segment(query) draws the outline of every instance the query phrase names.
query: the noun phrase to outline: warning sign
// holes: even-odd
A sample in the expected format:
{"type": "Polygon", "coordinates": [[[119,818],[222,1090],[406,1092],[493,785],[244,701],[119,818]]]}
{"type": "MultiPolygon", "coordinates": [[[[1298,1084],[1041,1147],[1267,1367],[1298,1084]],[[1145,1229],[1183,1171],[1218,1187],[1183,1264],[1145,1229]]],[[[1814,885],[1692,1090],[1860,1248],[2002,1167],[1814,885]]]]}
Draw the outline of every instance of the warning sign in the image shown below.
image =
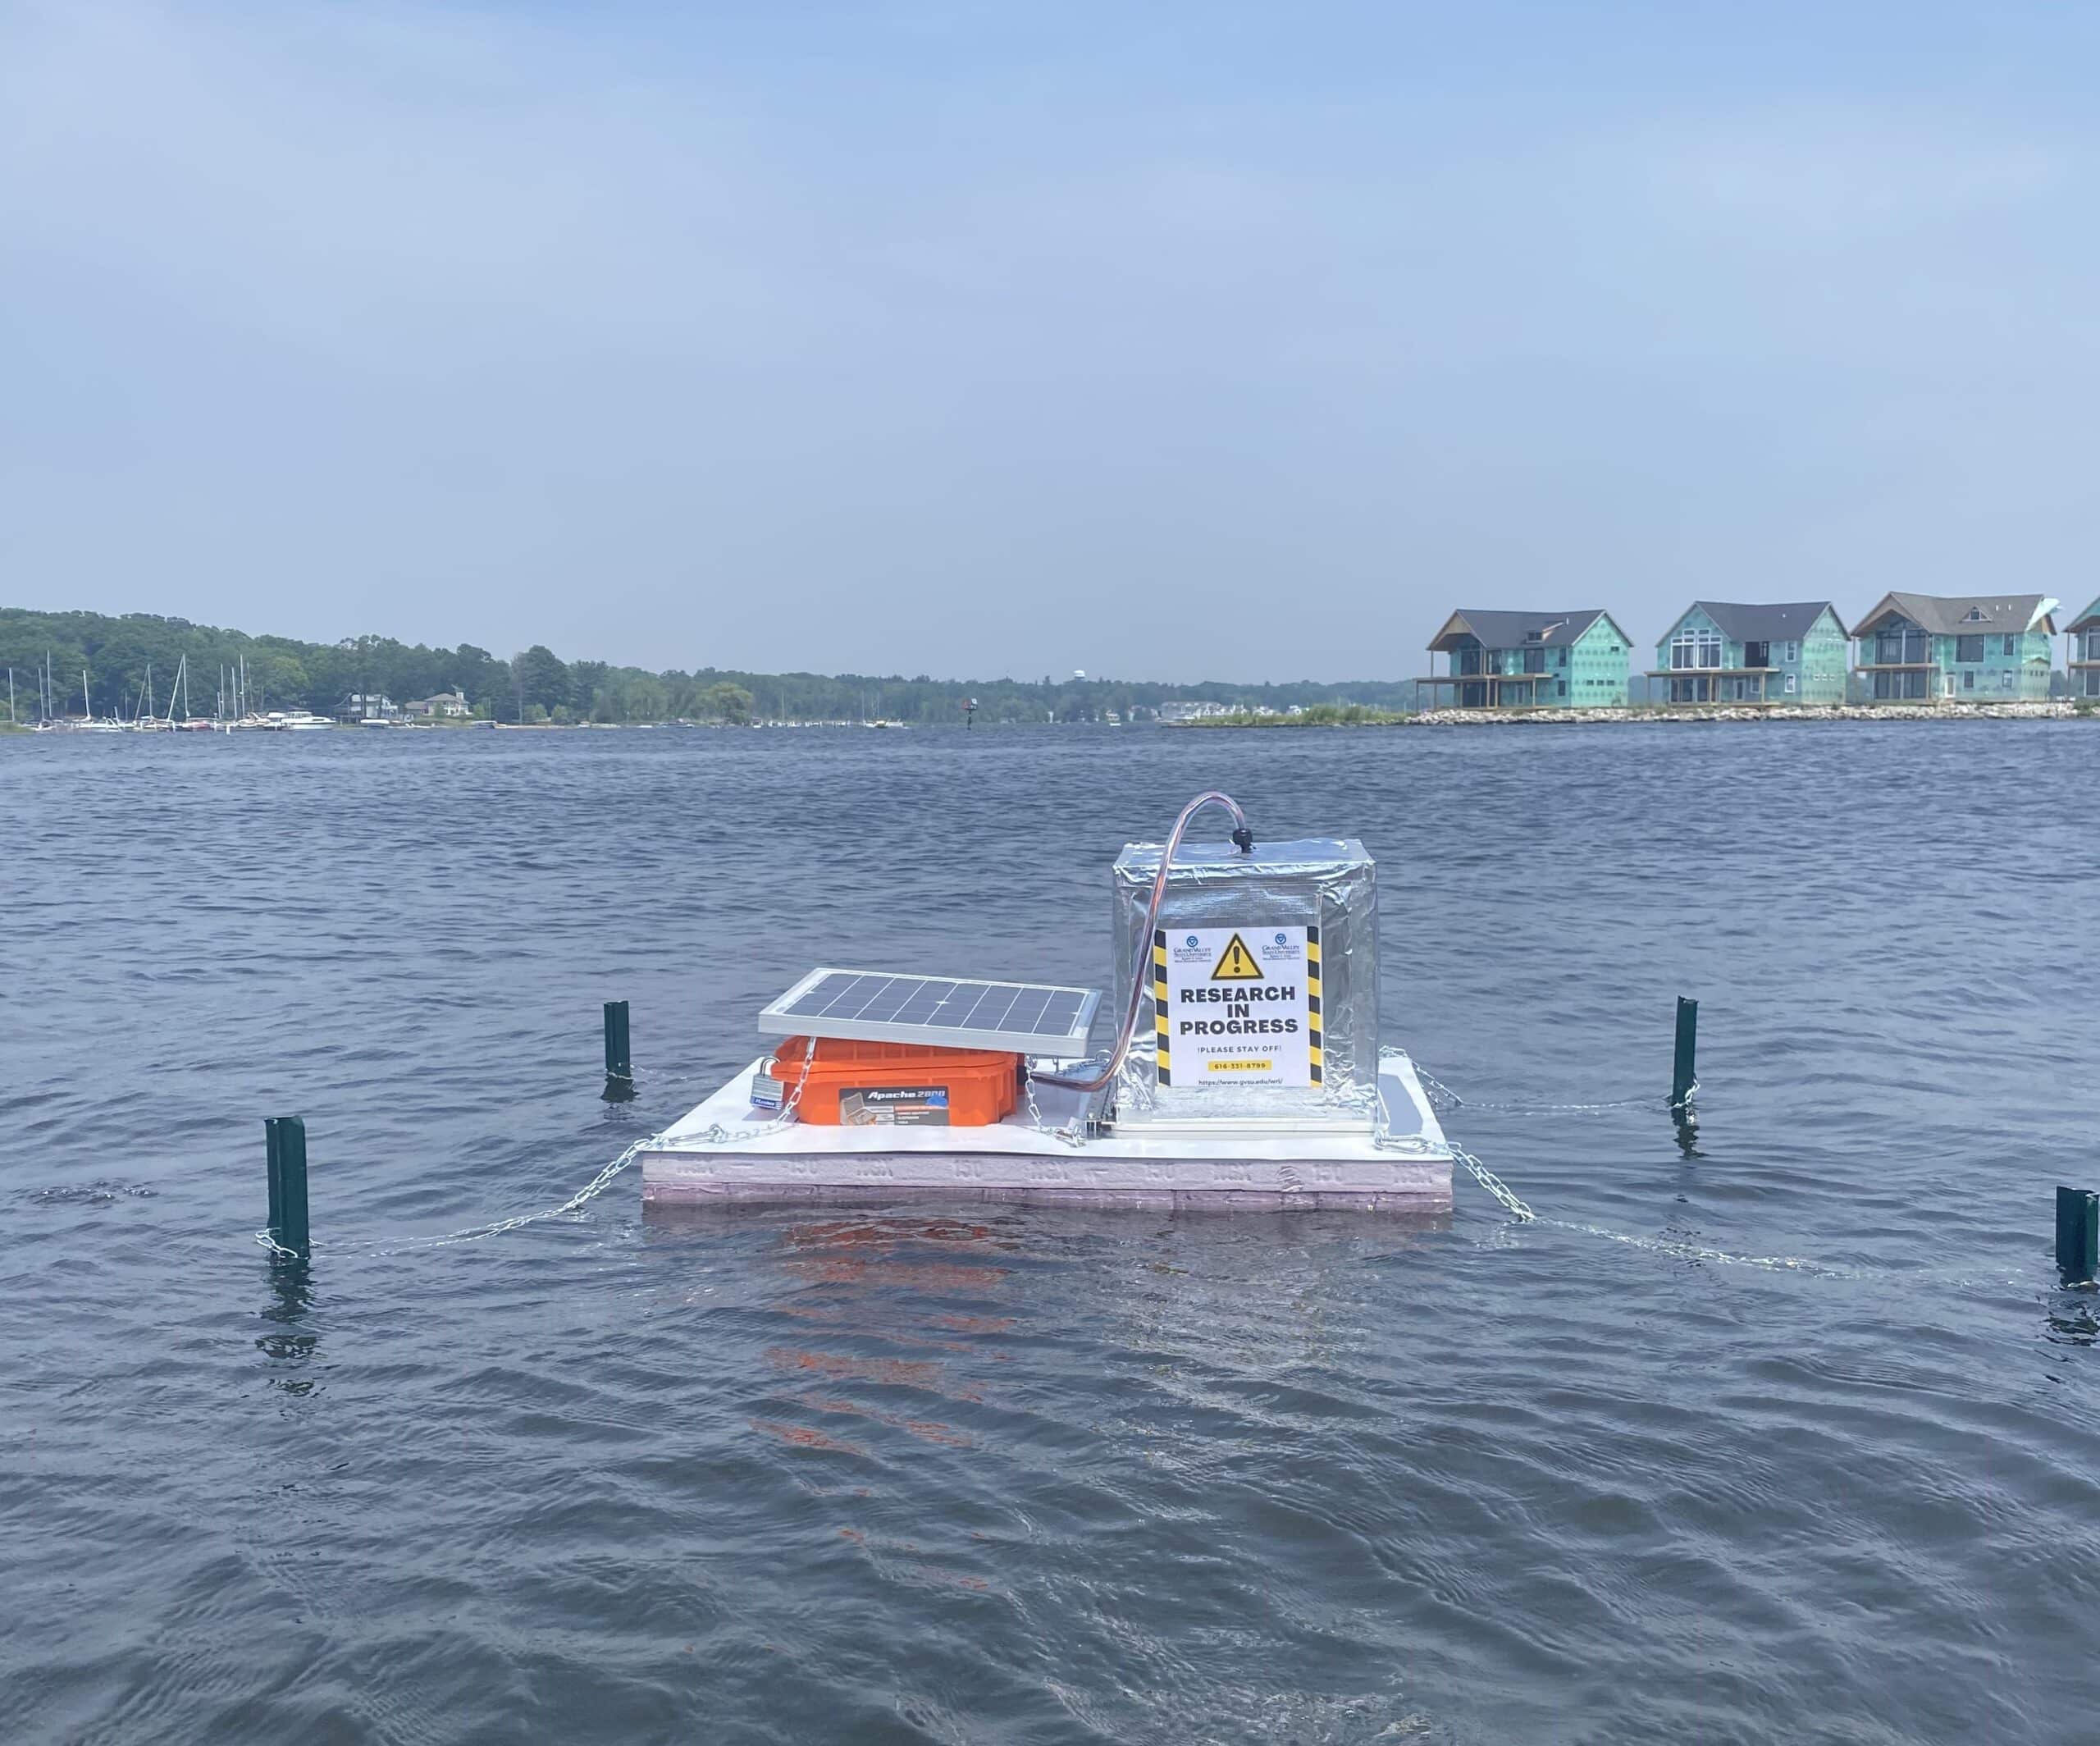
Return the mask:
{"type": "Polygon", "coordinates": [[[1154,936],[1154,991],[1158,1083],[1181,1086],[1227,1083],[1305,1086],[1321,1083],[1317,929],[1299,927],[1160,929],[1154,936]]]}

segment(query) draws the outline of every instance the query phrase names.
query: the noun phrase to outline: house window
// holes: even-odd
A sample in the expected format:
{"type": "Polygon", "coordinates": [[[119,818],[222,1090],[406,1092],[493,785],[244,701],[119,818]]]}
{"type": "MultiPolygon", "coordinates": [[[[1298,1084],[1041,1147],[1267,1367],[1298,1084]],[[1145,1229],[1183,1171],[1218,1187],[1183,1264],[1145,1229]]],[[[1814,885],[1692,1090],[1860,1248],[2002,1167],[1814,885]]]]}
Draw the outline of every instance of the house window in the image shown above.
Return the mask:
{"type": "Polygon", "coordinates": [[[2006,634],[2002,638],[2002,653],[2007,656],[2013,656],[2017,651],[2016,647],[2017,639],[2016,635],[2006,634]]]}
{"type": "Polygon", "coordinates": [[[1770,665],[1769,642],[1761,641],[1745,642],[1742,665],[1746,669],[1755,670],[1765,668],[1770,665]]]}
{"type": "Polygon", "coordinates": [[[1956,638],[1956,661],[1965,663],[1981,662],[1984,658],[1984,638],[1979,635],[1963,635],[1956,638]]]}
{"type": "Polygon", "coordinates": [[[1560,697],[1564,697],[1567,694],[1567,681],[1564,679],[1557,680],[1556,694],[1560,697]]]}
{"type": "Polygon", "coordinates": [[[1718,631],[1700,629],[1681,632],[1672,640],[1669,666],[1676,670],[1719,668],[1723,660],[1723,641],[1718,631]]]}
{"type": "Polygon", "coordinates": [[[1545,672],[1546,651],[1542,647],[1527,647],[1522,651],[1522,670],[1527,674],[1540,674],[1545,672]]]}
{"type": "Polygon", "coordinates": [[[1797,674],[1789,671],[1784,677],[1784,692],[1788,695],[1795,695],[1797,691],[1797,674]]]}
{"type": "Polygon", "coordinates": [[[1797,641],[1789,641],[1784,644],[1784,661],[1790,665],[1797,663],[1801,657],[1801,643],[1797,641]]]}
{"type": "Polygon", "coordinates": [[[1965,691],[1973,691],[1975,688],[1976,674],[1972,670],[1965,670],[1961,675],[1962,688],[1965,691]]]}
{"type": "Polygon", "coordinates": [[[2002,689],[2011,692],[2016,688],[2016,674],[2012,670],[2006,670],[2002,672],[2002,689]]]}
{"type": "Polygon", "coordinates": [[[1928,659],[1926,637],[1922,631],[1913,627],[1889,629],[1879,634],[1875,639],[1876,664],[1883,665],[1924,664],[1928,659]]]}
{"type": "Polygon", "coordinates": [[[1986,615],[1980,608],[1973,606],[1965,616],[1964,622],[1976,623],[1982,622],[1986,615]]]}

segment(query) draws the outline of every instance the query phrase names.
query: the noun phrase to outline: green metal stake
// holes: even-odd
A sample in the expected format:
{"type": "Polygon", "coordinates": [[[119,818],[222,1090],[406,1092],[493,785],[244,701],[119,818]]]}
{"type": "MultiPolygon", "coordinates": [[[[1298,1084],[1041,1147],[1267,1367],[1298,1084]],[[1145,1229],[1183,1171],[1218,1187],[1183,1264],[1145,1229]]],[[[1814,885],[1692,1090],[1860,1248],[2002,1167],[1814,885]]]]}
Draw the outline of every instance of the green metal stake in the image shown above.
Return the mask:
{"type": "Polygon", "coordinates": [[[1696,1060],[1698,1003],[1680,996],[1677,1002],[1673,1072],[1671,1100],[1672,1113],[1681,1120],[1692,1119],[1689,1104],[1696,1081],[1696,1060]]]}
{"type": "Polygon", "coordinates": [[[269,1197],[268,1230],[273,1242],[304,1257],[310,1251],[305,1136],[303,1118],[295,1116],[265,1118],[269,1197]]]}
{"type": "Polygon", "coordinates": [[[605,1072],[609,1078],[624,1080],[632,1078],[629,1034],[629,1003],[625,1000],[605,1003],[604,1012],[605,1072]]]}
{"type": "Polygon", "coordinates": [[[267,1172],[268,1211],[265,1226],[273,1242],[281,1241],[279,1236],[283,1195],[278,1118],[265,1118],[267,1172]]]}
{"type": "Polygon", "coordinates": [[[2093,1282],[2100,1273],[2100,1193],[2059,1186],[2056,1191],[2056,1255],[2065,1283],[2070,1284],[2093,1282]]]}

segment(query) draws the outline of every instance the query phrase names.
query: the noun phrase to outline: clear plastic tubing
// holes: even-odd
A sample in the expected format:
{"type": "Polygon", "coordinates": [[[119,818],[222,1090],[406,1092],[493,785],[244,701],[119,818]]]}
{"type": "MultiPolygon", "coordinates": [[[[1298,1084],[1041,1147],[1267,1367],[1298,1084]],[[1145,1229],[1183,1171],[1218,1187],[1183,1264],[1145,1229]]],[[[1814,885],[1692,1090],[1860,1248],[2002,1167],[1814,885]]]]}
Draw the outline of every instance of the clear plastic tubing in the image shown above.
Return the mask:
{"type": "Polygon", "coordinates": [[[1032,1075],[1037,1083],[1088,1093],[1102,1090],[1114,1081],[1126,1061],[1145,994],[1152,985],[1145,972],[1173,858],[1194,816],[1206,805],[1217,804],[1229,811],[1235,825],[1234,839],[1245,852],[1252,852],[1251,830],[1243,809],[1230,797],[1214,790],[1196,796],[1182,809],[1163,848],[1149,898],[1145,923],[1140,933],[1137,959],[1133,967],[1130,998],[1116,1040],[1106,1067],[1096,1076],[1084,1078],[1043,1074],[1032,1075]]]}

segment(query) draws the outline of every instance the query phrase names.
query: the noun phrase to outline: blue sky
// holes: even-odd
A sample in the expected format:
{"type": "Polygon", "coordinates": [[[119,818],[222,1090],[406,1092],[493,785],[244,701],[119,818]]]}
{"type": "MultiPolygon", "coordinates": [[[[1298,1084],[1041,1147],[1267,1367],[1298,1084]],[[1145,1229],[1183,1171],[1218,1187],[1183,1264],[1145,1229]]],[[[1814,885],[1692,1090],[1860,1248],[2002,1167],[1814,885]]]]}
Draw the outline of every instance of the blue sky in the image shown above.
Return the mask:
{"type": "Polygon", "coordinates": [[[2100,251],[2093,180],[2100,9],[2051,6],[1111,5],[165,5],[0,0],[0,603],[151,610],[322,638],[369,631],[666,665],[1321,679],[1409,675],[1449,606],[1602,606],[1646,640],[1689,598],[1831,598],[1854,615],[1887,587],[2094,595],[2090,431],[2100,397],[2100,251]]]}

